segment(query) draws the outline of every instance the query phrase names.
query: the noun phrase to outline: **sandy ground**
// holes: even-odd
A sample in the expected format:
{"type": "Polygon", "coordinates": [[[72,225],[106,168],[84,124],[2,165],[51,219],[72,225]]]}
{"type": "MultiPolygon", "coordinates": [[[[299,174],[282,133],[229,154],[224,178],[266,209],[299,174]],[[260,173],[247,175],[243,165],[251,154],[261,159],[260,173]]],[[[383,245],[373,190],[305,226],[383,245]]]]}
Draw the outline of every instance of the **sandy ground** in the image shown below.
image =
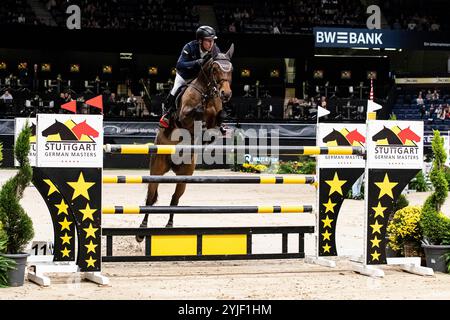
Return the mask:
{"type": "MultiPolygon", "coordinates": [[[[348,257],[362,255],[363,201],[346,200],[342,207],[337,228],[337,244],[340,257],[336,259],[338,267],[333,269],[307,264],[302,260],[271,260],[133,263],[103,263],[103,274],[111,279],[109,286],[100,286],[80,279],[80,275],[52,275],[52,286],[43,288],[27,281],[23,287],[0,289],[0,299],[100,299],[169,299],[173,300],[190,299],[377,299],[450,299],[450,278],[448,274],[437,273],[431,277],[423,277],[406,273],[394,266],[383,266],[386,276],[382,278],[371,278],[354,273],[348,257]]],[[[315,204],[315,188],[308,185],[189,185],[179,205],[242,205],[315,204]]],[[[175,215],[175,226],[245,226],[280,225],[313,225],[315,216],[309,214],[294,215],[175,215]]],[[[51,222],[44,202],[35,188],[30,186],[25,192],[22,204],[34,222],[35,240],[51,241],[53,236],[51,222]]],[[[103,204],[126,205],[143,205],[145,199],[146,185],[104,185],[103,204]]],[[[117,215],[103,217],[104,226],[119,227],[138,227],[141,217],[117,215]]],[[[118,254],[142,254],[144,247],[130,238],[121,238],[114,243],[118,254]]],[[[267,237],[258,240],[257,250],[277,252],[280,248],[278,239],[267,237]]],[[[174,185],[160,185],[159,205],[169,205],[174,185]]],[[[422,203],[429,193],[412,193],[407,196],[412,205],[422,203]]],[[[163,227],[167,220],[167,215],[151,216],[150,226],[163,227]]],[[[236,175],[226,170],[210,170],[206,171],[196,171],[196,175],[236,175]]],[[[147,171],[129,170],[106,170],[104,174],[147,174],[147,171]]],[[[314,239],[306,234],[305,249],[307,255],[313,255],[314,239]]],[[[0,185],[13,174],[14,170],[2,170],[0,174],[0,185]]],[[[450,212],[450,200],[444,207],[444,212],[450,212]]],[[[288,246],[295,249],[295,241],[288,246]]]]}

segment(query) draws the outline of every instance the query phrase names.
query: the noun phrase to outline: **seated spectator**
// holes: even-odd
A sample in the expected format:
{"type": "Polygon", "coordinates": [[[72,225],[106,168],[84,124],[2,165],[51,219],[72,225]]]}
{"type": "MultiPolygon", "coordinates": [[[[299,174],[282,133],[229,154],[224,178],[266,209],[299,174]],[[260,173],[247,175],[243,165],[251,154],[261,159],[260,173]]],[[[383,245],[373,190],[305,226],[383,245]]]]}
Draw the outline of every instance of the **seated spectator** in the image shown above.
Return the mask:
{"type": "Polygon", "coordinates": [[[236,31],[236,29],[235,22],[233,22],[229,25],[228,30],[230,32],[235,33],[236,31]]]}
{"type": "Polygon", "coordinates": [[[420,106],[424,105],[424,101],[422,97],[422,93],[420,91],[418,98],[416,100],[418,106],[420,106]]]}
{"type": "Polygon", "coordinates": [[[275,34],[279,34],[281,33],[279,28],[276,23],[273,23],[273,26],[271,28],[271,33],[275,34]]]}
{"type": "Polygon", "coordinates": [[[411,20],[408,24],[408,30],[410,31],[414,31],[416,29],[417,25],[414,21],[411,20]]]}
{"type": "Polygon", "coordinates": [[[12,102],[13,98],[13,97],[9,92],[7,89],[4,94],[1,97],[0,95],[0,99],[1,99],[5,102],[12,102]]]}
{"type": "Polygon", "coordinates": [[[435,21],[434,20],[430,27],[430,30],[433,31],[440,31],[440,25],[435,21]]]}
{"type": "Polygon", "coordinates": [[[393,25],[393,29],[395,30],[399,30],[403,28],[402,27],[398,19],[396,19],[393,25]]]}
{"type": "Polygon", "coordinates": [[[432,100],[434,101],[439,99],[439,94],[436,89],[435,89],[431,97],[431,101],[432,100]]]}

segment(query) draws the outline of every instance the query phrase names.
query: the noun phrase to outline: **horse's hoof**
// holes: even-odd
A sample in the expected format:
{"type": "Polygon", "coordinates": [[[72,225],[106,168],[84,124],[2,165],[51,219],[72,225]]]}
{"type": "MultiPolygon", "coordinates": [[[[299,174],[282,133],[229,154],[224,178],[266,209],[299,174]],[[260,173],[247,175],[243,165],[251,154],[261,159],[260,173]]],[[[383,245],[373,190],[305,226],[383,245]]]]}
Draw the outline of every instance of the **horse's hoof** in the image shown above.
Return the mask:
{"type": "MultiPolygon", "coordinates": [[[[136,235],[135,238],[138,243],[141,243],[143,241],[145,237],[143,236],[136,235]]],[[[142,224],[141,223],[140,228],[145,228],[148,226],[143,224],[142,224]]]]}
{"type": "Polygon", "coordinates": [[[166,224],[166,228],[172,228],[173,226],[173,222],[169,222],[166,224]]]}

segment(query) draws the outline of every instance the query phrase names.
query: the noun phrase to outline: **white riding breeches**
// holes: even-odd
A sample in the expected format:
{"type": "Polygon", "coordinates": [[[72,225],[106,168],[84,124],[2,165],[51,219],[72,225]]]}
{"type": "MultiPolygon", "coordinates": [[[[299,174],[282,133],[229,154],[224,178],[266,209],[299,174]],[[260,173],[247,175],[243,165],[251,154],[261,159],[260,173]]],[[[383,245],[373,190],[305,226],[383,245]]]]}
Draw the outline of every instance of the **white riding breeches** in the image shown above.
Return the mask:
{"type": "Polygon", "coordinates": [[[191,80],[186,80],[181,77],[177,72],[175,78],[173,87],[170,93],[174,97],[180,87],[186,84],[186,83],[191,80]]]}

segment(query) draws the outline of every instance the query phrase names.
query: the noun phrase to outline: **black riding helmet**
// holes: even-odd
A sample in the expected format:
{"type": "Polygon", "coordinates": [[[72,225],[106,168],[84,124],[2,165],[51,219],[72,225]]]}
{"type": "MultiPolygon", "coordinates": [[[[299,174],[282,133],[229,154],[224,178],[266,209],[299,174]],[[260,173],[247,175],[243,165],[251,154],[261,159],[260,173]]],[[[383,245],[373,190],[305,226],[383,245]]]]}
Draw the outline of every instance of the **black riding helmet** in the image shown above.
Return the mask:
{"type": "Polygon", "coordinates": [[[197,41],[198,40],[207,38],[210,39],[217,39],[216,33],[214,29],[212,27],[208,26],[201,26],[197,29],[196,34],[197,41]]]}

